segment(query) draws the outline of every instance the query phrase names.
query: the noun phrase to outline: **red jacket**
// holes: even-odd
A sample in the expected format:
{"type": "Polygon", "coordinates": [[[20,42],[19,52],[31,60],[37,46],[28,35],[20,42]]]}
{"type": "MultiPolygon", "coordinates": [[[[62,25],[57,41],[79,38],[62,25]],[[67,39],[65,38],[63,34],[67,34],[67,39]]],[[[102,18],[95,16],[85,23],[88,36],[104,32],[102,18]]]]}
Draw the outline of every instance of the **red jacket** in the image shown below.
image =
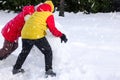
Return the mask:
{"type": "Polygon", "coordinates": [[[57,37],[61,37],[63,33],[58,30],[55,25],[54,16],[52,15],[48,17],[46,21],[47,23],[47,25],[50,31],[53,35],[57,37]]]}
{"type": "Polygon", "coordinates": [[[21,12],[16,16],[14,17],[16,18],[14,18],[7,23],[3,28],[1,32],[4,38],[9,41],[12,42],[13,42],[18,39],[21,35],[21,31],[24,25],[25,21],[24,22],[24,17],[28,14],[32,14],[34,11],[34,6],[25,6],[22,11],[23,12],[21,12]]]}

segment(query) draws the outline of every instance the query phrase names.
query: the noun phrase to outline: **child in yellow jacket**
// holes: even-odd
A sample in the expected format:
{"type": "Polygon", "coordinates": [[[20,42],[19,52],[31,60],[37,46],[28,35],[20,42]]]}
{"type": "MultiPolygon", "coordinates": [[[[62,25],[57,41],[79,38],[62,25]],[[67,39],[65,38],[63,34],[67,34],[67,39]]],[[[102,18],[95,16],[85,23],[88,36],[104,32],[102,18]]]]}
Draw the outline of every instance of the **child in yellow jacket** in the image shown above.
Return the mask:
{"type": "Polygon", "coordinates": [[[46,38],[45,39],[46,31],[48,28],[52,34],[57,37],[60,37],[61,41],[67,42],[67,40],[66,36],[55,27],[54,17],[52,13],[54,10],[54,6],[52,2],[52,1],[48,0],[50,1],[46,1],[45,3],[41,4],[37,7],[36,12],[35,11],[31,17],[30,15],[30,17],[26,22],[23,28],[21,33],[22,41],[22,50],[18,57],[18,58],[15,65],[14,66],[12,71],[14,75],[15,74],[20,72],[24,72],[23,68],[22,70],[21,68],[25,60],[33,46],[33,45],[37,46],[38,49],[44,54],[45,58],[45,69],[46,73],[45,71],[46,76],[50,75],[51,76],[56,76],[56,74],[57,73],[53,72],[52,67],[52,51],[51,47],[48,42],[46,38]]]}

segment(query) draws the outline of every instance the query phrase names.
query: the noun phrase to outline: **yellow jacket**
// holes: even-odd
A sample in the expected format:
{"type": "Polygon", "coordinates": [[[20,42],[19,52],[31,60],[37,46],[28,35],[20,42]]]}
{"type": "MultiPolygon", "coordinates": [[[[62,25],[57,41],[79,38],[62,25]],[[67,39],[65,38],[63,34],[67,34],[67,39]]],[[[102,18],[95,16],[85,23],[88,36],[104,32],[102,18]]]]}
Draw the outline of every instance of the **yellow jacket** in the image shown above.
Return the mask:
{"type": "Polygon", "coordinates": [[[21,37],[24,39],[38,39],[44,37],[46,35],[47,25],[46,21],[49,16],[53,14],[52,13],[48,11],[44,11],[40,12],[35,12],[30,18],[29,20],[28,18],[28,22],[27,20],[23,28],[21,33],[21,37]]]}

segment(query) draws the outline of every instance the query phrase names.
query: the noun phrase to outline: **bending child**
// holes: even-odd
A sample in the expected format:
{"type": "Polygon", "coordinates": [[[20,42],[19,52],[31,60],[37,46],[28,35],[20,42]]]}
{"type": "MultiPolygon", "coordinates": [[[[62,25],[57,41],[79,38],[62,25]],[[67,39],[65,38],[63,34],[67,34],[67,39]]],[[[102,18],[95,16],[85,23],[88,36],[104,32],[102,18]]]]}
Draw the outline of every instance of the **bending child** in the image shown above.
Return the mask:
{"type": "Polygon", "coordinates": [[[3,46],[0,50],[0,60],[2,60],[8,57],[8,55],[10,55],[13,51],[17,49],[18,45],[18,39],[21,35],[21,31],[25,22],[24,18],[27,14],[31,15],[34,11],[34,6],[30,6],[32,5],[23,7],[22,12],[21,12],[6,24],[3,28],[1,32],[4,38],[4,42],[3,46]]]}
{"type": "Polygon", "coordinates": [[[46,1],[45,3],[41,4],[37,7],[36,12],[34,12],[32,16],[27,20],[23,28],[21,33],[22,41],[22,50],[18,57],[16,62],[14,66],[12,71],[14,75],[15,74],[20,73],[20,72],[24,72],[24,69],[22,69],[22,66],[25,60],[29,54],[31,49],[32,49],[33,45],[34,45],[44,54],[45,58],[45,72],[46,76],[50,75],[51,76],[56,76],[56,74],[57,73],[53,72],[52,65],[52,58],[53,60],[52,50],[50,45],[48,41],[45,36],[46,36],[46,30],[49,29],[51,33],[55,36],[60,38],[61,40],[62,41],[67,42],[67,40],[66,36],[55,27],[54,17],[52,13],[54,10],[54,6],[52,2],[52,1],[48,0],[50,1],[46,1]]]}

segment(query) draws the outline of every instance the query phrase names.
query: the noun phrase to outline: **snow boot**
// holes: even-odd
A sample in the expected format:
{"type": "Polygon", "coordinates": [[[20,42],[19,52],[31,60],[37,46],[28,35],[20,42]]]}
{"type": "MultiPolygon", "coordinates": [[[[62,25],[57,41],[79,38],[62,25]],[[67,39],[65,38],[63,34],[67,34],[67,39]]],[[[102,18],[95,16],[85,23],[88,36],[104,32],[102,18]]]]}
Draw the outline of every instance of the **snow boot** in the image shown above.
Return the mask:
{"type": "Polygon", "coordinates": [[[0,56],[0,60],[3,60],[5,58],[1,57],[0,56]]]}
{"type": "Polygon", "coordinates": [[[55,77],[56,75],[56,73],[51,70],[53,69],[49,69],[49,70],[45,72],[45,76],[47,79],[48,76],[55,77]]]}
{"type": "Polygon", "coordinates": [[[24,73],[25,72],[24,69],[13,69],[12,72],[14,74],[20,73],[24,73]]]}
{"type": "Polygon", "coordinates": [[[5,55],[1,57],[0,56],[0,60],[2,60],[6,59],[9,55],[8,53],[7,55],[5,55]]]}

